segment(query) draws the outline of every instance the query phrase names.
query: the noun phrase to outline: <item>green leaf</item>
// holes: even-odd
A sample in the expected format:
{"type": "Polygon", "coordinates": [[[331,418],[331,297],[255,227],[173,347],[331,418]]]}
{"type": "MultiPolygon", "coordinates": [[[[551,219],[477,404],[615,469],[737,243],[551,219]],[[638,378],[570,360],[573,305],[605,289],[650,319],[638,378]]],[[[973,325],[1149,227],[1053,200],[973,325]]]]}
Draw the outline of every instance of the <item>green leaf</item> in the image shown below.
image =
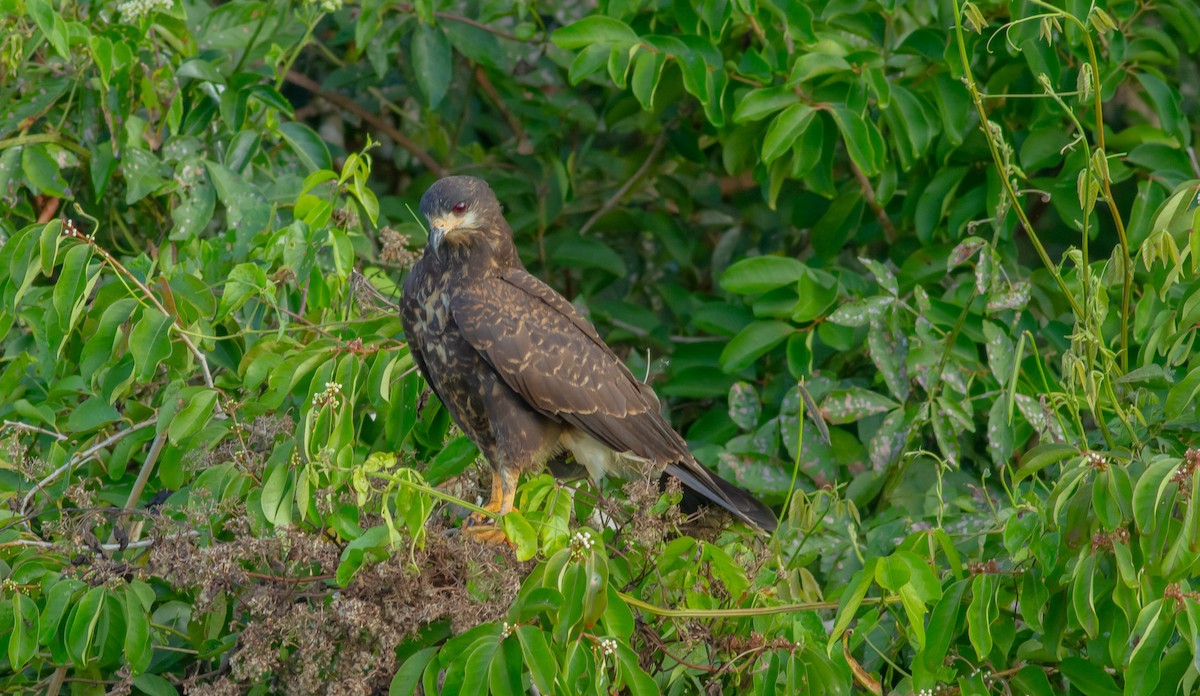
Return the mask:
{"type": "Polygon", "coordinates": [[[1125,682],[1124,695],[1135,696],[1154,693],[1160,681],[1162,653],[1174,633],[1174,623],[1170,615],[1164,616],[1164,613],[1171,614],[1163,599],[1157,599],[1144,607],[1139,614],[1134,630],[1130,635],[1131,654],[1125,674],[1125,682]]]}
{"type": "Polygon", "coordinates": [[[848,152],[851,158],[861,171],[868,176],[875,176],[880,174],[882,153],[876,151],[871,129],[866,121],[857,113],[847,108],[839,106],[833,109],[832,114],[841,133],[848,152]]]}
{"type": "Polygon", "coordinates": [[[316,132],[306,125],[300,122],[288,121],[279,125],[279,131],[281,135],[310,172],[333,169],[333,163],[327,145],[316,132]]]}
{"type": "Polygon", "coordinates": [[[273,525],[277,527],[286,526],[292,519],[292,507],[291,482],[289,474],[289,467],[283,461],[269,470],[263,483],[261,498],[261,507],[264,517],[273,525]]]}
{"type": "Polygon", "coordinates": [[[1078,454],[1078,450],[1071,445],[1052,443],[1045,443],[1036,446],[1025,453],[1014,476],[1014,484],[1018,483],[1024,479],[1035,474],[1048,466],[1062,461],[1078,454]]]}
{"type": "Polygon", "coordinates": [[[821,403],[820,407],[823,418],[830,423],[839,424],[855,422],[869,416],[893,410],[900,404],[884,395],[859,387],[851,387],[830,392],[821,403]]]}
{"type": "Polygon", "coordinates": [[[178,696],[179,692],[173,684],[166,679],[156,674],[144,673],[133,678],[132,683],[134,687],[149,696],[178,696]]]}
{"type": "Polygon", "coordinates": [[[872,321],[868,330],[868,354],[883,378],[891,395],[901,402],[906,401],[910,392],[910,387],[906,363],[908,354],[908,339],[896,325],[896,321],[872,321]]]}
{"type": "Polygon", "coordinates": [[[804,263],[794,258],[779,256],[757,256],[740,260],[729,266],[720,278],[720,285],[725,291],[740,294],[758,294],[798,281],[806,275],[807,268],[804,263]]]}
{"type": "Polygon", "coordinates": [[[656,683],[640,666],[636,653],[627,645],[619,643],[617,647],[617,660],[622,681],[632,696],[656,696],[662,692],[656,683]]]}
{"type": "Polygon", "coordinates": [[[799,98],[794,91],[783,86],[754,89],[742,96],[735,110],[732,118],[734,123],[743,123],[761,120],[782,109],[798,103],[799,98]]]}
{"type": "Polygon", "coordinates": [[[656,52],[642,51],[636,54],[630,85],[632,91],[644,110],[652,110],[653,102],[666,62],[666,55],[656,52]]]}
{"type": "Polygon", "coordinates": [[[225,284],[218,311],[218,317],[223,317],[238,310],[252,297],[259,295],[273,296],[274,284],[268,280],[265,273],[260,265],[251,263],[242,263],[233,268],[225,284]]]}
{"type": "Polygon", "coordinates": [[[1168,393],[1163,409],[1167,419],[1173,420],[1183,415],[1187,410],[1194,418],[1197,413],[1198,403],[1197,394],[1200,390],[1200,364],[1190,371],[1184,379],[1172,386],[1168,393]]]}
{"type": "Polygon", "coordinates": [[[925,244],[932,240],[934,231],[954,202],[953,193],[961,183],[967,171],[966,167],[956,166],[942,169],[927,182],[918,196],[914,219],[918,239],[925,244]]]}
{"type": "Polygon", "coordinates": [[[623,259],[612,247],[593,237],[580,237],[576,233],[566,237],[553,248],[551,259],[556,263],[578,268],[594,268],[606,271],[620,278],[628,276],[628,269],[623,259]]]}
{"type": "Polygon", "coordinates": [[[491,663],[488,668],[488,685],[493,696],[513,696],[526,693],[522,687],[522,662],[519,642],[509,637],[501,640],[493,654],[491,663]]]}
{"type": "Polygon", "coordinates": [[[46,147],[40,144],[35,144],[22,147],[22,170],[32,187],[39,193],[58,198],[68,197],[67,184],[60,173],[58,164],[48,151],[46,147]]]}
{"type": "Polygon", "coordinates": [[[115,301],[107,307],[101,315],[99,323],[88,338],[80,354],[79,365],[80,374],[95,377],[101,367],[122,354],[116,350],[117,332],[128,319],[138,302],[134,298],[126,297],[115,301]]]}
{"type": "Polygon", "coordinates": [[[140,147],[126,148],[119,166],[126,183],[125,204],[131,205],[162,189],[169,183],[168,174],[170,170],[152,153],[140,147]]]}
{"type": "Polygon", "coordinates": [[[597,43],[607,43],[630,44],[638,40],[638,36],[630,26],[616,19],[602,15],[592,15],[555,30],[551,36],[551,41],[560,48],[567,50],[581,49],[597,43]]]}
{"type": "Polygon", "coordinates": [[[425,669],[436,656],[439,650],[437,646],[422,649],[413,654],[406,659],[397,671],[392,680],[389,687],[388,696],[411,696],[415,693],[425,669]]]}
{"type": "Polygon", "coordinates": [[[125,623],[124,650],[126,662],[129,666],[132,674],[137,675],[145,671],[150,664],[153,654],[149,621],[145,608],[134,590],[130,587],[126,587],[124,594],[125,623]]]}
{"type": "Polygon", "coordinates": [[[441,29],[427,24],[421,23],[413,33],[411,49],[412,65],[417,78],[417,82],[426,98],[426,102],[430,109],[436,109],[447,93],[452,77],[453,57],[449,41],[441,29]]]}
{"type": "Polygon", "coordinates": [[[764,163],[769,163],[788,152],[797,139],[807,128],[812,121],[816,113],[814,109],[806,104],[798,103],[788,107],[773,120],[767,131],[762,148],[762,159],[764,163]]]}
{"type": "Polygon", "coordinates": [[[14,673],[20,673],[25,665],[35,653],[39,642],[39,636],[41,632],[40,619],[36,602],[19,590],[14,592],[12,603],[13,623],[8,645],[8,655],[11,668],[14,673]]]}
{"type": "Polygon", "coordinates": [[[167,431],[169,440],[174,444],[178,445],[184,440],[198,432],[207,425],[213,414],[218,394],[215,390],[207,388],[196,388],[194,392],[189,392],[186,396],[181,392],[180,396],[186,401],[183,406],[172,418],[167,431]]]}
{"type": "MultiPolygon", "coordinates": [[[[476,460],[479,454],[478,450],[471,440],[465,436],[459,436],[446,444],[430,464],[425,473],[426,479],[433,485],[437,485],[460,474],[476,460]]],[[[394,406],[393,408],[408,408],[407,404],[394,406]]]]}
{"type": "Polygon", "coordinates": [[[611,48],[610,44],[602,43],[597,43],[588,46],[581,51],[572,62],[568,70],[568,80],[571,85],[576,85],[589,76],[598,71],[606,65],[611,54],[615,49],[611,48]]]}
{"type": "MultiPolygon", "coordinates": [[[[949,587],[931,613],[926,634],[927,638],[923,650],[919,652],[917,660],[928,674],[934,674],[942,667],[952,641],[956,637],[962,610],[962,600],[969,581],[961,579],[949,587]]],[[[931,688],[934,682],[931,678],[928,682],[917,683],[918,688],[931,688]]]]}
{"type": "Polygon", "coordinates": [[[51,586],[46,594],[45,605],[40,618],[40,634],[37,640],[43,644],[49,644],[58,633],[60,625],[68,610],[72,605],[76,592],[85,586],[82,582],[73,578],[61,578],[51,586]]]}
{"type": "Polygon", "coordinates": [[[853,620],[875,577],[876,566],[879,562],[879,558],[870,558],[863,569],[857,572],[850,581],[848,589],[844,591],[839,602],[836,620],[827,643],[827,654],[832,655],[834,648],[840,643],[842,635],[853,620]]]}
{"type": "Polygon", "coordinates": [[[1099,632],[1099,619],[1095,604],[1095,593],[1094,589],[1097,560],[1095,553],[1087,553],[1075,567],[1071,587],[1072,608],[1080,625],[1091,639],[1095,639],[1099,632]]]}
{"type": "Polygon", "coordinates": [[[726,373],[737,372],[749,366],[757,359],[783,342],[795,329],[789,324],[778,321],[755,321],[741,330],[727,345],[720,355],[720,366],[726,373]]]}
{"type": "Polygon", "coordinates": [[[1154,532],[1154,522],[1159,505],[1166,488],[1171,482],[1176,472],[1182,464],[1181,459],[1169,457],[1157,457],[1147,468],[1139,478],[1134,487],[1132,502],[1133,513],[1137,528],[1142,534],[1149,535],[1154,532]]]}
{"type": "Polygon", "coordinates": [[[795,60],[787,83],[789,87],[796,86],[820,76],[844,72],[849,74],[852,70],[849,63],[843,58],[837,55],[821,51],[804,52],[795,60]]]}
{"type": "Polygon", "coordinates": [[[517,560],[521,562],[527,561],[536,555],[538,550],[537,533],[527,519],[519,511],[513,510],[502,517],[503,528],[506,536],[514,547],[517,560]]]}
{"type": "Polygon", "coordinates": [[[136,380],[145,382],[151,379],[159,366],[171,353],[170,329],[172,325],[172,319],[153,306],[145,306],[141,318],[132,329],[129,339],[129,347],[134,359],[136,380]]]}
{"type": "Polygon", "coordinates": [[[896,298],[886,295],[879,295],[852,301],[840,307],[828,316],[828,322],[833,324],[850,327],[858,327],[867,325],[873,320],[881,318],[885,312],[895,304],[896,298]]]}
{"type": "Polygon", "coordinates": [[[59,57],[65,60],[71,59],[68,44],[69,33],[65,22],[62,17],[56,12],[51,4],[45,0],[29,0],[26,4],[26,10],[33,17],[38,28],[50,43],[59,57]]]}
{"type": "Polygon", "coordinates": [[[88,263],[91,257],[91,247],[85,244],[77,244],[70,247],[66,252],[58,280],[54,285],[53,302],[61,327],[65,331],[75,306],[85,300],[84,293],[88,263]]]}
{"type": "Polygon", "coordinates": [[[979,574],[972,581],[972,598],[968,606],[967,615],[968,635],[971,643],[979,660],[986,660],[992,649],[993,641],[991,629],[992,618],[995,613],[994,576],[987,574],[979,574]]]}
{"type": "Polygon", "coordinates": [[[1160,120],[1164,132],[1173,137],[1177,138],[1180,144],[1184,146],[1188,145],[1190,140],[1187,119],[1182,109],[1180,95],[1177,87],[1172,87],[1155,75],[1145,72],[1138,72],[1136,77],[1149,97],[1160,120]]]}
{"type": "Polygon", "coordinates": [[[524,658],[525,665],[529,669],[533,682],[543,694],[554,694],[554,681],[560,670],[556,659],[547,642],[546,635],[541,629],[530,625],[520,625],[516,631],[524,658]]]}
{"type": "Polygon", "coordinates": [[[71,660],[78,667],[86,666],[88,659],[96,654],[92,649],[101,641],[95,641],[97,625],[103,612],[108,590],[101,586],[91,588],[83,597],[76,607],[66,637],[66,647],[71,660]]]}
{"type": "Polygon", "coordinates": [[[53,274],[53,270],[56,264],[58,251],[61,239],[62,221],[57,219],[49,222],[44,225],[39,238],[39,246],[42,274],[48,278],[53,274]]]}
{"type": "Polygon", "coordinates": [[[1086,696],[1121,696],[1121,691],[1117,686],[1114,679],[1102,668],[1080,657],[1069,656],[1063,659],[1058,665],[1060,673],[1068,679],[1071,686],[1086,696]]]}
{"type": "Polygon", "coordinates": [[[1032,696],[1053,696],[1057,692],[1052,688],[1045,671],[1042,667],[1035,665],[1026,665],[1017,672],[1012,679],[1012,684],[1015,688],[1013,692],[1032,696]]]}
{"type": "MultiPolygon", "coordinates": [[[[7,103],[4,109],[0,110],[0,137],[6,137],[27,121],[47,112],[68,90],[77,84],[75,77],[48,77],[43,72],[35,89],[27,90],[23,97],[7,103]]],[[[8,168],[23,156],[20,148],[6,148],[3,154],[4,163],[0,164],[0,189],[7,190],[7,179],[4,174],[12,174],[14,170],[8,168]]],[[[52,13],[45,0],[37,0],[41,7],[52,13]]]]}
{"type": "Polygon", "coordinates": [[[85,433],[121,419],[120,412],[103,399],[98,397],[90,397],[73,409],[67,419],[66,426],[67,431],[75,433],[85,433]]]}
{"type": "Polygon", "coordinates": [[[631,639],[636,626],[634,616],[626,603],[620,596],[617,589],[610,584],[607,589],[608,599],[603,618],[603,623],[609,634],[618,637],[624,642],[628,643],[631,639]]]}

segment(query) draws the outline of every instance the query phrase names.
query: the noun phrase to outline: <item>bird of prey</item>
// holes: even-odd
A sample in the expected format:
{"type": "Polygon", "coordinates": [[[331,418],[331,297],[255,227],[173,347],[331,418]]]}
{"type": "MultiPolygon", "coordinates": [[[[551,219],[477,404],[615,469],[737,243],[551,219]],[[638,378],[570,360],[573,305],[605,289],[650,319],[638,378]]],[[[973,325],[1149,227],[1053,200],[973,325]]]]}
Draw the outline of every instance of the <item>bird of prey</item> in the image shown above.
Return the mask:
{"type": "MultiPolygon", "coordinates": [[[[694,459],[682,438],[664,421],[655,392],[636,378],[571,303],[524,268],[496,196],[484,181],[470,176],[450,176],[435,182],[420,200],[420,211],[431,225],[426,248],[404,282],[401,313],[409,348],[417,367],[462,431],[476,444],[492,468],[492,492],[485,509],[501,515],[513,510],[517,479],[522,472],[541,470],[552,457],[568,451],[595,481],[610,473],[628,479],[665,471],[693,491],[760,530],[772,532],[778,522],[770,509],[751,495],[713,474],[694,459]]],[[[475,517],[470,533],[484,541],[503,541],[503,532],[475,517]]]]}

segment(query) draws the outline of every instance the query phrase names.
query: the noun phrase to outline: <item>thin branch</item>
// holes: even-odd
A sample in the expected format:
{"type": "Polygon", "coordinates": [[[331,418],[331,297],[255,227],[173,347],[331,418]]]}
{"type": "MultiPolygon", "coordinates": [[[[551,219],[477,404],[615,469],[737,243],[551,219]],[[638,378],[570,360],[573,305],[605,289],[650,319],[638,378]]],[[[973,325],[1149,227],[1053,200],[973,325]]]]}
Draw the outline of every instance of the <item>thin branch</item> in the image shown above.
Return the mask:
{"type": "MultiPolygon", "coordinates": [[[[619,590],[618,595],[628,604],[650,614],[661,616],[679,618],[742,618],[754,616],[762,616],[805,611],[835,610],[840,606],[838,601],[827,601],[785,604],[773,606],[730,609],[673,609],[656,606],[619,590]]],[[[869,597],[862,600],[862,605],[885,604],[893,604],[901,601],[899,594],[882,597],[869,597]]]]}
{"type": "MultiPolygon", "coordinates": [[[[196,358],[202,369],[206,385],[210,388],[215,388],[211,372],[205,356],[185,332],[186,328],[180,322],[180,317],[176,314],[168,311],[148,287],[136,276],[130,272],[111,254],[92,239],[78,231],[69,220],[64,223],[62,235],[86,243],[120,274],[135,284],[152,304],[163,314],[171,318],[180,338],[196,358]]],[[[218,404],[217,411],[219,417],[224,417],[218,404]]]]}
{"type": "Polygon", "coordinates": [[[28,432],[34,432],[50,436],[60,441],[64,441],[70,439],[65,435],[36,426],[20,422],[8,420],[3,420],[3,427],[16,429],[28,432]]]}
{"type": "Polygon", "coordinates": [[[885,240],[890,244],[894,244],[898,238],[897,230],[885,211],[878,202],[872,185],[869,179],[856,163],[851,158],[850,163],[851,169],[862,190],[864,200],[871,209],[884,232],[885,240]]]}
{"type": "Polygon", "coordinates": [[[428,169],[440,177],[447,175],[447,170],[414,141],[379,116],[363,108],[352,99],[337,93],[325,90],[316,82],[307,76],[290,70],[286,75],[286,80],[308,91],[332,104],[353,114],[393,140],[398,145],[407,151],[428,169]]]}
{"type": "MultiPolygon", "coordinates": [[[[154,468],[157,459],[166,441],[167,430],[163,431],[156,436],[148,454],[128,496],[124,508],[131,511],[140,498],[143,491],[154,468]]],[[[140,537],[144,521],[140,520],[133,524],[127,542],[136,542],[140,537]]]]}
{"type": "MultiPolygon", "coordinates": [[[[107,543],[89,547],[92,551],[110,553],[128,550],[144,549],[152,547],[161,540],[180,538],[190,538],[200,536],[198,531],[190,531],[179,535],[171,535],[166,537],[145,539],[124,544],[118,543],[107,543]]],[[[0,547],[15,546],[25,546],[49,549],[59,548],[63,545],[59,543],[28,539],[18,539],[7,542],[0,543],[0,547]]]]}
{"type": "Polygon", "coordinates": [[[499,37],[518,42],[530,42],[514,34],[488,25],[461,15],[445,12],[438,11],[433,14],[440,19],[456,22],[469,25],[495,35],[499,37]]]}
{"type": "Polygon", "coordinates": [[[629,192],[633,187],[649,170],[665,146],[670,126],[666,126],[661,132],[642,164],[634,173],[584,224],[579,231],[580,236],[585,235],[600,219],[614,208],[629,192]]]}
{"type": "Polygon", "coordinates": [[[336,574],[325,574],[303,577],[295,577],[279,576],[255,572],[245,571],[244,574],[248,577],[258,579],[290,584],[300,584],[324,581],[336,578],[336,574]]]}
{"type": "Polygon", "coordinates": [[[98,452],[133,433],[156,424],[156,418],[151,418],[112,435],[107,438],[72,457],[65,463],[35,485],[23,499],[19,511],[19,517],[27,517],[27,509],[34,495],[55,481],[72,468],[97,455],[98,452]]]}
{"type": "Polygon", "coordinates": [[[486,74],[486,72],[482,66],[477,66],[475,72],[476,81],[502,116],[512,131],[517,141],[517,154],[528,155],[533,153],[533,146],[526,134],[520,122],[508,108],[504,100],[486,74]]]}

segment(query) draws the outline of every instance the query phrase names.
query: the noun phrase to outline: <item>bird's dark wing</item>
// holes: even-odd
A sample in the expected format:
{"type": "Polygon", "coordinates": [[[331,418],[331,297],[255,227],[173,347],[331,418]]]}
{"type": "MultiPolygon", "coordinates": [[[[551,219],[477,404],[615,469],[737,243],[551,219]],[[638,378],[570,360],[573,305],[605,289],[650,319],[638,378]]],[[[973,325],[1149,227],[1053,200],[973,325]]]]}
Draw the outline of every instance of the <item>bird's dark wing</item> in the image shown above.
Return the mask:
{"type": "Polygon", "coordinates": [[[664,465],[685,484],[749,522],[765,529],[774,529],[775,520],[768,509],[752,497],[715,476],[694,460],[681,437],[668,425],[659,412],[659,401],[650,387],[637,380],[598,335],[593,327],[566,299],[523,269],[509,269],[502,276],[475,280],[460,287],[450,305],[454,320],[469,343],[478,350],[512,389],[543,415],[572,425],[617,452],[629,452],[658,465],[664,465]]]}

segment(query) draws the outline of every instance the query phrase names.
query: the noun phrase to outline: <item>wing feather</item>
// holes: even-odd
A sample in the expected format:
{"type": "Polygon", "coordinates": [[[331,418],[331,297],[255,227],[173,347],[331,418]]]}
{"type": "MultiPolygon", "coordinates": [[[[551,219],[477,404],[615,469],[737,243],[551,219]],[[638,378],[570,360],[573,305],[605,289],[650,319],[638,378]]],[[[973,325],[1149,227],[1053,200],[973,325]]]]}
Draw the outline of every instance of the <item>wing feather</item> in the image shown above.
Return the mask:
{"type": "Polygon", "coordinates": [[[461,287],[451,302],[451,313],[462,334],[515,392],[541,414],[558,421],[569,423],[615,451],[632,454],[662,466],[690,487],[747,521],[765,530],[774,529],[775,518],[768,508],[748,494],[720,479],[694,460],[685,443],[659,413],[659,401],[651,388],[638,380],[600,338],[593,326],[563,297],[523,269],[508,269],[499,277],[477,279],[461,287]]]}
{"type": "Polygon", "coordinates": [[[503,276],[478,280],[460,289],[450,304],[454,320],[468,342],[480,352],[508,385],[538,411],[551,418],[570,423],[616,451],[632,453],[662,463],[689,457],[685,444],[658,414],[658,402],[652,391],[637,380],[572,305],[535,277],[520,269],[510,269],[503,276]]]}

